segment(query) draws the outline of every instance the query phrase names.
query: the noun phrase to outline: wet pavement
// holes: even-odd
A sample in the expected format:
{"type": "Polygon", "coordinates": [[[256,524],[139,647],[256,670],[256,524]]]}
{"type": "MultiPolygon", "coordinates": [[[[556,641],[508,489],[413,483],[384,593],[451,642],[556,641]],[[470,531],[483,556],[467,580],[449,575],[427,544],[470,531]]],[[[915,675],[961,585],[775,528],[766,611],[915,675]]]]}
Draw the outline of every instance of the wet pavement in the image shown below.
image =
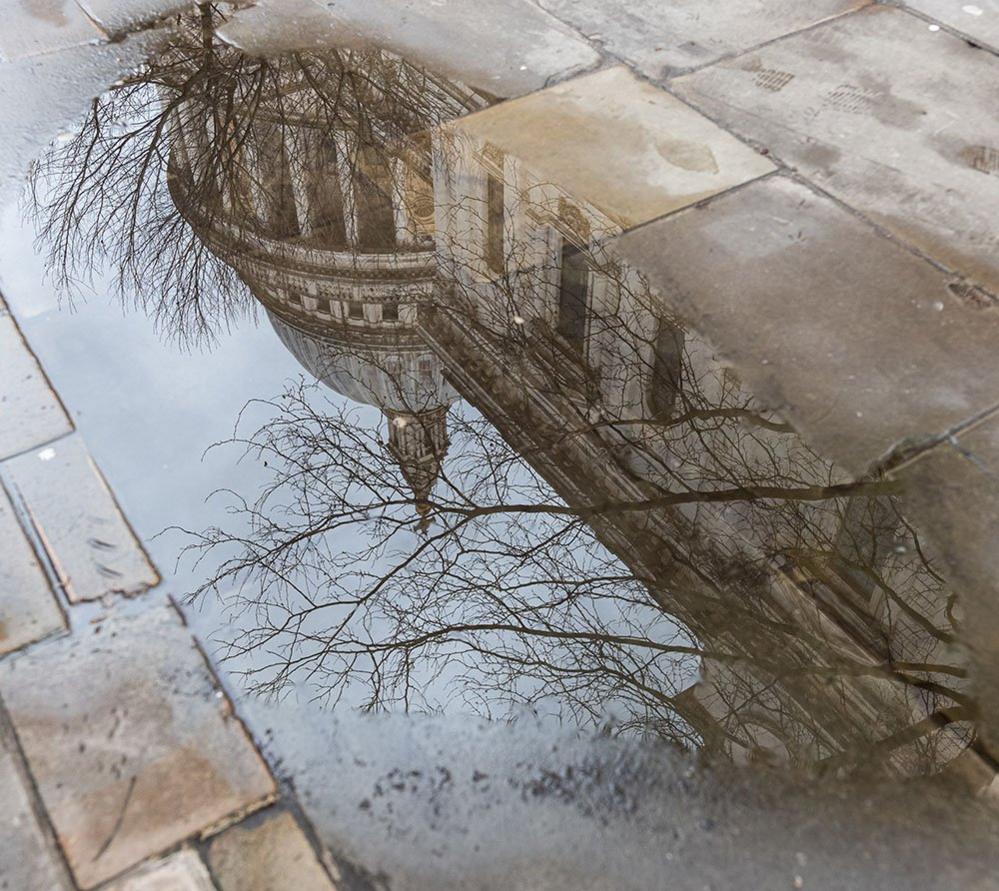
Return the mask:
{"type": "Polygon", "coordinates": [[[991,6],[936,21],[923,5],[736,3],[725,15],[638,2],[621,17],[593,2],[373,4],[262,1],[237,12],[160,2],[23,7],[23,43],[0,43],[0,84],[13,127],[3,173],[12,199],[26,170],[31,185],[4,215],[0,270],[7,307],[0,316],[0,480],[3,779],[18,816],[2,871],[24,858],[39,866],[9,887],[207,888],[650,887],[665,873],[680,887],[992,887],[999,653],[994,588],[996,501],[996,133],[986,110],[999,61],[988,46],[991,6]],[[60,100],[47,108],[21,90],[35,79],[60,100]]]}

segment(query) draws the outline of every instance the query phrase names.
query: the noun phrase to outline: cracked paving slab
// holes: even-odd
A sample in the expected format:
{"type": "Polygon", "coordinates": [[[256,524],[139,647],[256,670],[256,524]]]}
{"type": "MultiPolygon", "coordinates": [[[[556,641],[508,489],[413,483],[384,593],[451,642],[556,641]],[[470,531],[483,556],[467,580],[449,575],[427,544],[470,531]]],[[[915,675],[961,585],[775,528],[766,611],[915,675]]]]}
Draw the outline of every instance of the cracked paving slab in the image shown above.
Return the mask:
{"type": "Polygon", "coordinates": [[[173,610],[158,605],[137,617],[108,619],[80,634],[44,645],[0,665],[0,689],[32,774],[78,884],[87,889],[182,841],[269,801],[276,790],[269,772],[209,671],[188,630],[173,610]]]}
{"type": "Polygon", "coordinates": [[[999,79],[999,59],[942,30],[930,31],[925,21],[898,9],[878,5],[782,40],[753,52],[672,81],[671,89],[726,127],[763,146],[812,181],[936,261],[971,278],[995,293],[999,292],[999,235],[995,223],[999,194],[999,116],[982,113],[995,106],[995,85],[999,79]]]}

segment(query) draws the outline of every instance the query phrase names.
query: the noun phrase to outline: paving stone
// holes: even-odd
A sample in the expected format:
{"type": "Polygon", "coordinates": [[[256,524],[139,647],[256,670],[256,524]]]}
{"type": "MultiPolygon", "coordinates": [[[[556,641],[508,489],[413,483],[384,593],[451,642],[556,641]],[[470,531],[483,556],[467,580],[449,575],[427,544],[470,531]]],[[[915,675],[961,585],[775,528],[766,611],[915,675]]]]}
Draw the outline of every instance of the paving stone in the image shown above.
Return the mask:
{"type": "Polygon", "coordinates": [[[252,55],[271,56],[296,50],[311,49],[319,50],[333,46],[363,47],[364,42],[350,30],[346,31],[330,10],[310,0],[259,0],[253,5],[237,11],[233,18],[218,29],[218,35],[226,42],[252,55]]]}
{"type": "Polygon", "coordinates": [[[45,443],[71,431],[72,425],[58,397],[50,385],[37,361],[21,335],[12,317],[0,305],[0,459],[45,443]]]}
{"type": "Polygon", "coordinates": [[[995,580],[999,577],[999,474],[999,417],[992,417],[923,454],[920,458],[893,475],[905,484],[904,507],[907,516],[924,533],[921,546],[942,570],[960,596],[961,639],[971,647],[976,698],[993,756],[999,753],[999,613],[997,609],[995,580]]]}
{"type": "Polygon", "coordinates": [[[999,0],[976,0],[972,3],[953,0],[906,0],[905,5],[910,8],[932,17],[945,24],[990,46],[995,50],[999,48],[999,0]]]}
{"type": "Polygon", "coordinates": [[[639,80],[623,65],[578,78],[464,118],[452,125],[459,132],[490,143],[523,161],[532,171],[596,206],[623,228],[632,227],[773,171],[773,165],[765,158],[665,91],[639,80]]]}
{"type": "Polygon", "coordinates": [[[0,540],[2,547],[0,558],[0,654],[4,654],[65,628],[65,620],[34,551],[18,522],[6,493],[0,488],[0,540]]]}
{"type": "Polygon", "coordinates": [[[70,599],[74,602],[97,599],[109,593],[137,594],[158,583],[159,577],[118,506],[110,489],[89,454],[81,437],[75,435],[10,460],[5,466],[13,485],[22,497],[32,521],[70,599]]]}
{"type": "Polygon", "coordinates": [[[994,312],[966,304],[945,273],[886,238],[830,200],[785,176],[773,177],[620,237],[615,250],[649,276],[650,282],[729,358],[752,391],[792,422],[822,453],[860,474],[904,438],[935,435],[999,401],[999,321],[994,312]]]}
{"type": "Polygon", "coordinates": [[[184,849],[168,857],[144,864],[121,878],[104,887],[101,891],[216,891],[205,865],[194,850],[184,849]]]}
{"type": "Polygon", "coordinates": [[[193,7],[193,0],[76,0],[85,12],[109,34],[116,35],[153,22],[167,16],[193,7]]]}
{"type": "Polygon", "coordinates": [[[17,0],[4,5],[4,26],[0,31],[0,62],[19,59],[103,39],[107,37],[73,0],[17,0]]]}
{"type": "Polygon", "coordinates": [[[677,70],[702,66],[727,55],[748,50],[762,43],[867,5],[872,0],[812,0],[808,4],[795,0],[727,0],[723,9],[705,0],[629,0],[626,7],[601,0],[541,0],[541,5],[560,19],[600,42],[618,57],[634,65],[650,77],[667,76],[677,70]]]}
{"type": "Polygon", "coordinates": [[[136,617],[110,619],[90,630],[36,648],[0,664],[0,689],[43,801],[78,883],[86,889],[189,837],[271,799],[275,783],[224,696],[219,691],[189,633],[173,610],[158,606],[136,617]]]}
{"type": "Polygon", "coordinates": [[[88,101],[98,95],[118,78],[137,66],[166,36],[163,31],[151,31],[133,35],[115,44],[82,45],[41,56],[36,56],[0,64],[0,147],[0,200],[21,190],[28,165],[63,128],[75,125],[88,101]]]}
{"type": "Polygon", "coordinates": [[[0,818],[0,890],[5,891],[59,891],[70,888],[68,877],[56,850],[33,803],[29,782],[8,729],[0,716],[0,798],[3,814],[0,818]]]}
{"type": "MultiPolygon", "coordinates": [[[[338,0],[313,4],[333,21],[331,46],[364,39],[367,44],[373,43],[436,71],[499,96],[520,95],[599,63],[599,55],[587,42],[529,0],[403,0],[389,4],[360,0],[338,0]]],[[[218,34],[249,53],[273,53],[277,41],[286,42],[290,36],[315,27],[320,33],[331,29],[300,0],[258,0],[257,9],[240,11],[218,34]]]]}
{"type": "Polygon", "coordinates": [[[221,891],[283,891],[292,887],[297,891],[336,891],[334,886],[295,819],[287,811],[273,815],[262,815],[234,826],[212,840],[208,853],[208,862],[221,891]]]}
{"type": "Polygon", "coordinates": [[[933,258],[999,294],[999,234],[994,221],[999,198],[999,115],[982,112],[996,107],[995,85],[999,80],[999,58],[943,31],[931,32],[924,20],[890,7],[877,5],[671,82],[673,89],[724,125],[763,145],[823,188],[933,258]]]}

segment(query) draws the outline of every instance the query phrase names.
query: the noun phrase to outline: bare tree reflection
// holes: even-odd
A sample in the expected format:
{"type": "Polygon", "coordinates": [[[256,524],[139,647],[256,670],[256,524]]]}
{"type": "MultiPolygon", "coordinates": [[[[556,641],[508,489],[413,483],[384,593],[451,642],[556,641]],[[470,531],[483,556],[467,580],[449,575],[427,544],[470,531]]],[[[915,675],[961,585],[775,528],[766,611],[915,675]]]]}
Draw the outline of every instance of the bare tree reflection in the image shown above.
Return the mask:
{"type": "Polygon", "coordinates": [[[880,470],[855,480],[819,457],[778,416],[759,405],[706,343],[671,315],[637,271],[621,265],[606,245],[617,223],[448,121],[480,109],[494,99],[374,49],[250,59],[215,42],[208,8],[144,74],[97,102],[82,130],[41,165],[37,192],[57,275],[69,283],[109,255],[125,292],[136,292],[161,324],[189,339],[202,338],[259,303],[282,341],[337,399],[301,382],[266,404],[271,419],[233,440],[270,471],[271,483],[258,495],[232,493],[233,525],[189,533],[210,577],[193,596],[219,596],[243,619],[225,652],[246,665],[252,687],[275,696],[300,683],[324,700],[379,708],[438,709],[454,702],[503,718],[526,706],[584,723],[602,723],[611,711],[621,732],[649,733],[738,759],[760,757],[836,767],[864,765],[908,774],[941,769],[974,745],[974,704],[965,692],[956,603],[904,515],[904,494],[880,470]]]}

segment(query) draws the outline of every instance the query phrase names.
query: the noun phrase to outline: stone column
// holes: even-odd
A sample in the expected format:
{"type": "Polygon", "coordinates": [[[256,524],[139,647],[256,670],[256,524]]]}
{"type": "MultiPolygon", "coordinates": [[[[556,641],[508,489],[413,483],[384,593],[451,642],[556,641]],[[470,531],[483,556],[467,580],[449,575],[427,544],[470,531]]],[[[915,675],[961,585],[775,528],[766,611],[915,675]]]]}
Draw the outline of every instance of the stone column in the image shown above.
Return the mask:
{"type": "Polygon", "coordinates": [[[354,134],[338,129],[333,134],[336,153],[337,178],[341,193],[346,240],[349,247],[356,247],[358,235],[358,213],[355,193],[354,172],[357,148],[354,134]]]}
{"type": "Polygon", "coordinates": [[[310,127],[301,126],[283,128],[296,216],[298,221],[300,233],[305,237],[313,232],[313,185],[318,157],[315,148],[317,135],[310,127]]]}
{"type": "Polygon", "coordinates": [[[257,135],[255,128],[251,128],[242,144],[242,162],[249,202],[254,213],[258,224],[262,229],[267,230],[269,223],[269,210],[266,196],[263,185],[263,172],[257,135]]]}
{"type": "Polygon", "coordinates": [[[397,157],[392,159],[391,170],[391,198],[395,223],[397,245],[404,245],[415,241],[415,230],[406,201],[409,184],[409,169],[406,161],[402,158],[397,157]]]}

